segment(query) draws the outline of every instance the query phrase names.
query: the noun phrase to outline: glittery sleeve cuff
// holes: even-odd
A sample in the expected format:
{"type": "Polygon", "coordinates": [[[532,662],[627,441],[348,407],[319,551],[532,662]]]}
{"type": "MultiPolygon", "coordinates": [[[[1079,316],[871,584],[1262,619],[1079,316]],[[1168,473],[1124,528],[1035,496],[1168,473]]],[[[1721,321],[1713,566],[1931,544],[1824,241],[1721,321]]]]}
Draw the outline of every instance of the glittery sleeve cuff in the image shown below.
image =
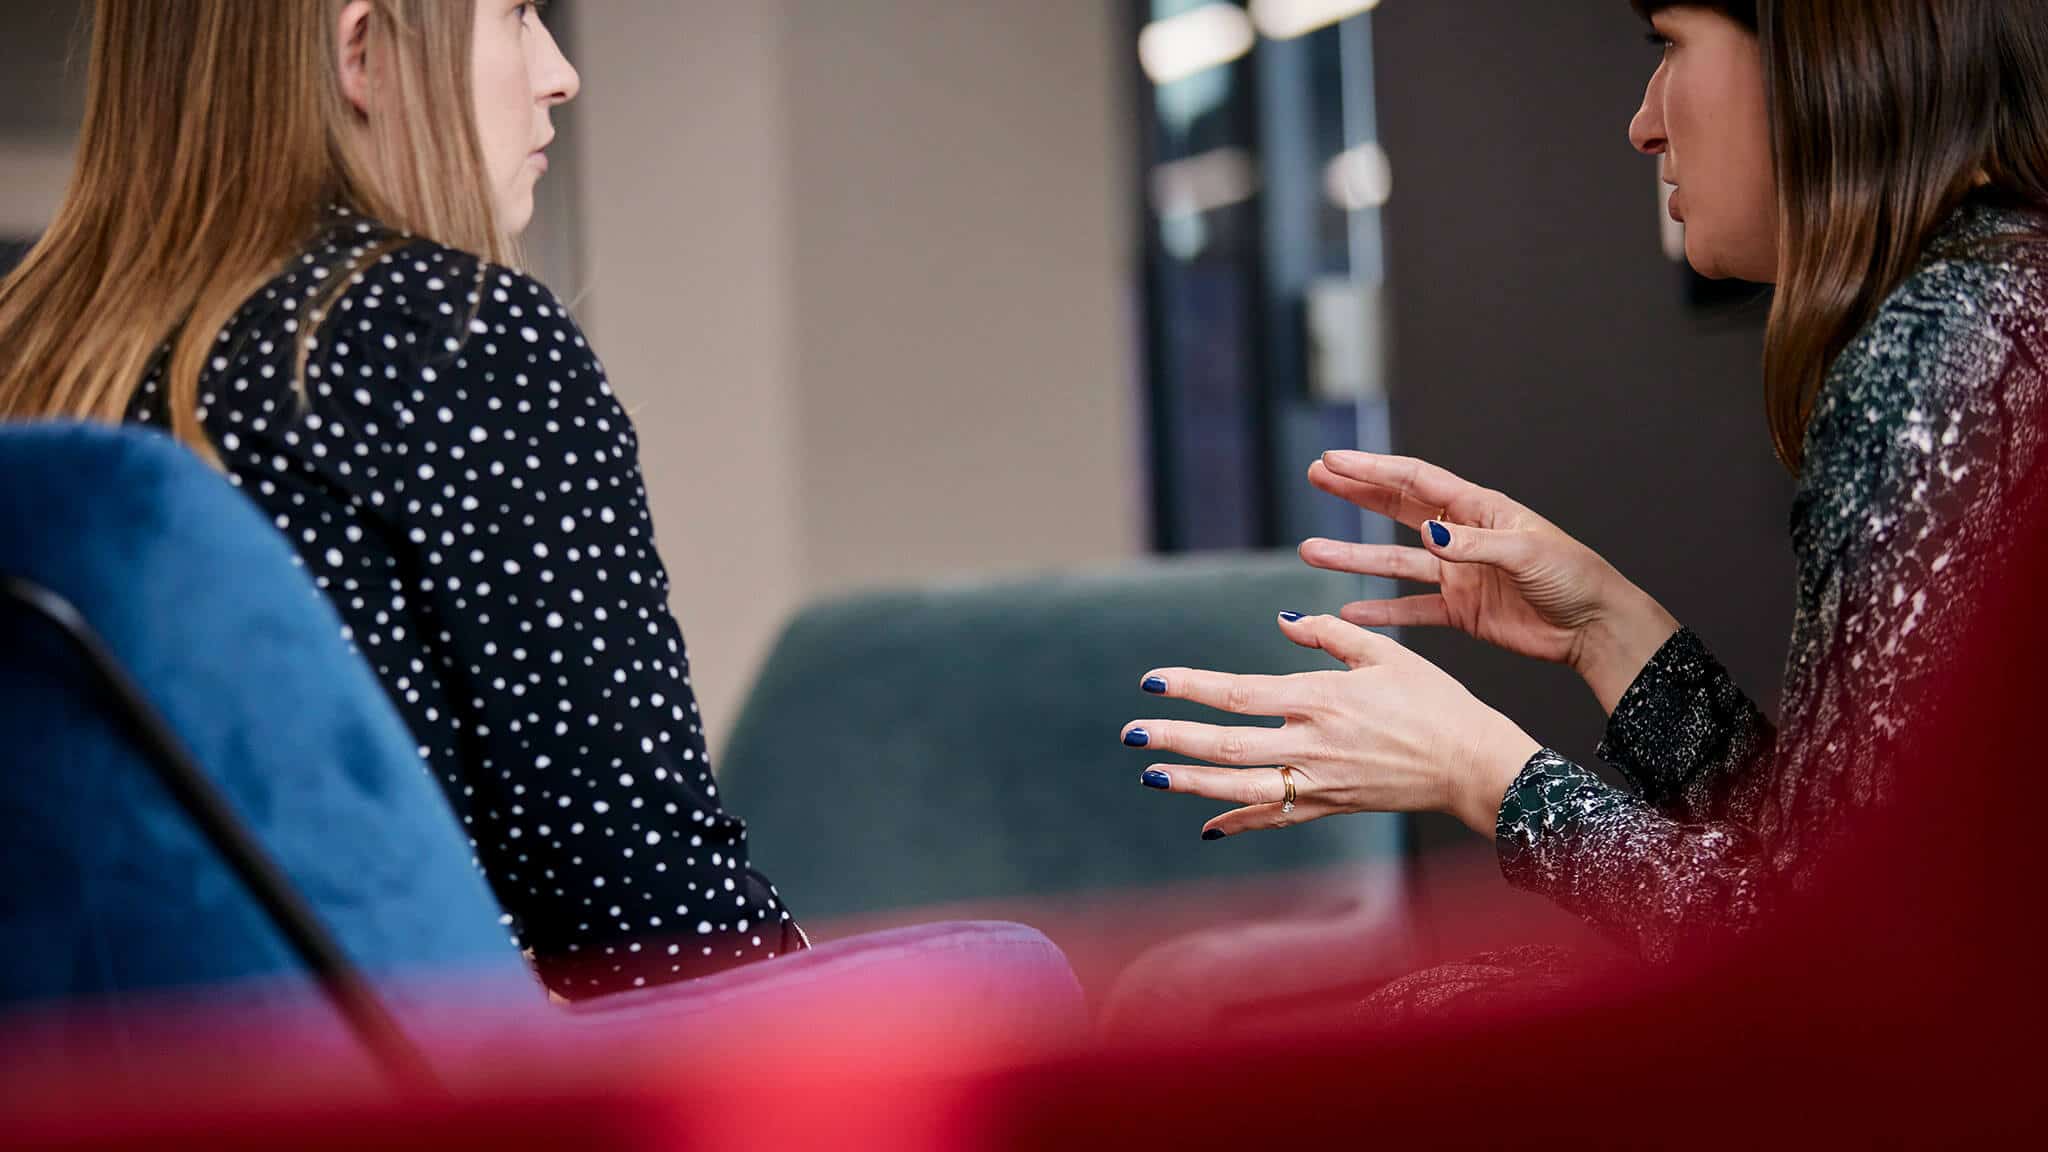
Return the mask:
{"type": "Polygon", "coordinates": [[[1506,793],[1496,821],[1496,849],[1503,876],[1516,888],[1556,896],[1565,881],[1565,867],[1576,819],[1596,806],[1613,789],[1596,775],[1551,750],[1543,749],[1530,759],[1506,793]]]}
{"type": "Polygon", "coordinates": [[[1758,755],[1768,753],[1771,738],[1770,725],[1693,632],[1682,628],[1659,649],[1621,698],[1611,716],[1598,752],[1603,761],[1617,768],[1646,801],[1662,809],[1680,803],[1685,793],[1716,775],[1745,767],[1758,755]]]}

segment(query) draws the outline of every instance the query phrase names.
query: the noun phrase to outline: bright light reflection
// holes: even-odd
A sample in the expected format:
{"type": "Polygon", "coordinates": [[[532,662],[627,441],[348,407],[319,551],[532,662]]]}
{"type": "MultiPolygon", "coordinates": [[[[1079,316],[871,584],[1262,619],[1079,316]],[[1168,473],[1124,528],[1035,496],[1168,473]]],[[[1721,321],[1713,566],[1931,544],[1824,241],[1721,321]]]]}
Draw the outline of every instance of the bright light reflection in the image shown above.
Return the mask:
{"type": "Polygon", "coordinates": [[[1164,86],[1236,60],[1251,50],[1256,39],[1252,24],[1243,9],[1227,3],[1211,3],[1147,25],[1140,31],[1138,48],[1141,65],[1154,85],[1164,86]]]}
{"type": "Polygon", "coordinates": [[[1271,39],[1282,40],[1295,38],[1376,8],[1380,0],[1252,0],[1251,17],[1259,33],[1271,39]]]}
{"type": "Polygon", "coordinates": [[[1217,149],[1191,157],[1157,166],[1153,171],[1151,179],[1154,208],[1162,218],[1196,216],[1248,200],[1256,193],[1258,181],[1252,156],[1240,149],[1217,149]]]}
{"type": "Polygon", "coordinates": [[[1330,162],[1325,171],[1325,190],[1331,201],[1348,211],[1356,211],[1385,205],[1391,194],[1391,167],[1389,158],[1383,148],[1375,142],[1367,142],[1341,153],[1330,162]]]}

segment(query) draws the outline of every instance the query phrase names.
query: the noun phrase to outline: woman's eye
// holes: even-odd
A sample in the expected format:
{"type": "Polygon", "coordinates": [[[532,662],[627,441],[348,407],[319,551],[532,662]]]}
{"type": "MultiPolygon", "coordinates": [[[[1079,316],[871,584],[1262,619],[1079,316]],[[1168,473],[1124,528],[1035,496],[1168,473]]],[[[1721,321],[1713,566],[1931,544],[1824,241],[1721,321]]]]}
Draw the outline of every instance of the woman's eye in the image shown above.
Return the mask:
{"type": "Polygon", "coordinates": [[[1652,32],[1646,35],[1647,41],[1660,52],[1667,52],[1673,45],[1669,38],[1658,32],[1652,32]]]}

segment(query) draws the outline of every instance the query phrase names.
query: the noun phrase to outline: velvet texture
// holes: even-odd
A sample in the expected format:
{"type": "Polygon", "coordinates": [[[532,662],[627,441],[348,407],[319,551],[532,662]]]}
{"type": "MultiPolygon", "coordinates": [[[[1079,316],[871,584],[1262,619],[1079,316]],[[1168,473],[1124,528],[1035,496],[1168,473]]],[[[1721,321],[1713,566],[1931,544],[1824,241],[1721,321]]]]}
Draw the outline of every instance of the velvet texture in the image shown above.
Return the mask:
{"type": "MultiPolygon", "coordinates": [[[[214,471],[158,433],[53,425],[0,429],[0,571],[49,587],[81,612],[348,953],[371,976],[388,982],[429,973],[491,975],[538,1001],[454,819],[379,685],[342,638],[340,622],[271,525],[214,471]]],[[[48,623],[12,606],[0,606],[0,735],[9,786],[0,793],[0,939],[0,1004],[14,1006],[236,984],[288,999],[304,993],[304,971],[247,893],[165,791],[81,661],[48,623]]]]}

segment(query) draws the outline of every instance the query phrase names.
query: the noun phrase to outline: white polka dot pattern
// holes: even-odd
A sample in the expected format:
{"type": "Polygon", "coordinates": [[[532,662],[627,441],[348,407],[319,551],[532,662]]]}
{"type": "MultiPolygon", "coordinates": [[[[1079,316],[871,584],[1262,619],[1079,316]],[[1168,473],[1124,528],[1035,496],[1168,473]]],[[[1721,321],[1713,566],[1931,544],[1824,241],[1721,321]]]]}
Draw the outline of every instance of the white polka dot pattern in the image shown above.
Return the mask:
{"type": "MultiPolygon", "coordinates": [[[[689,977],[801,946],[772,886],[747,866],[744,825],[721,809],[641,480],[635,432],[573,318],[539,282],[442,246],[404,239],[340,212],[321,242],[253,298],[223,332],[201,386],[200,415],[233,480],[287,536],[414,732],[428,768],[446,792],[513,931],[554,989],[575,998],[689,977]],[[303,392],[293,386],[301,324],[321,325],[307,361],[303,392]],[[329,284],[371,255],[326,316],[313,314],[329,284]]],[[[154,371],[137,392],[130,419],[161,426],[160,376],[154,371]]]]}

